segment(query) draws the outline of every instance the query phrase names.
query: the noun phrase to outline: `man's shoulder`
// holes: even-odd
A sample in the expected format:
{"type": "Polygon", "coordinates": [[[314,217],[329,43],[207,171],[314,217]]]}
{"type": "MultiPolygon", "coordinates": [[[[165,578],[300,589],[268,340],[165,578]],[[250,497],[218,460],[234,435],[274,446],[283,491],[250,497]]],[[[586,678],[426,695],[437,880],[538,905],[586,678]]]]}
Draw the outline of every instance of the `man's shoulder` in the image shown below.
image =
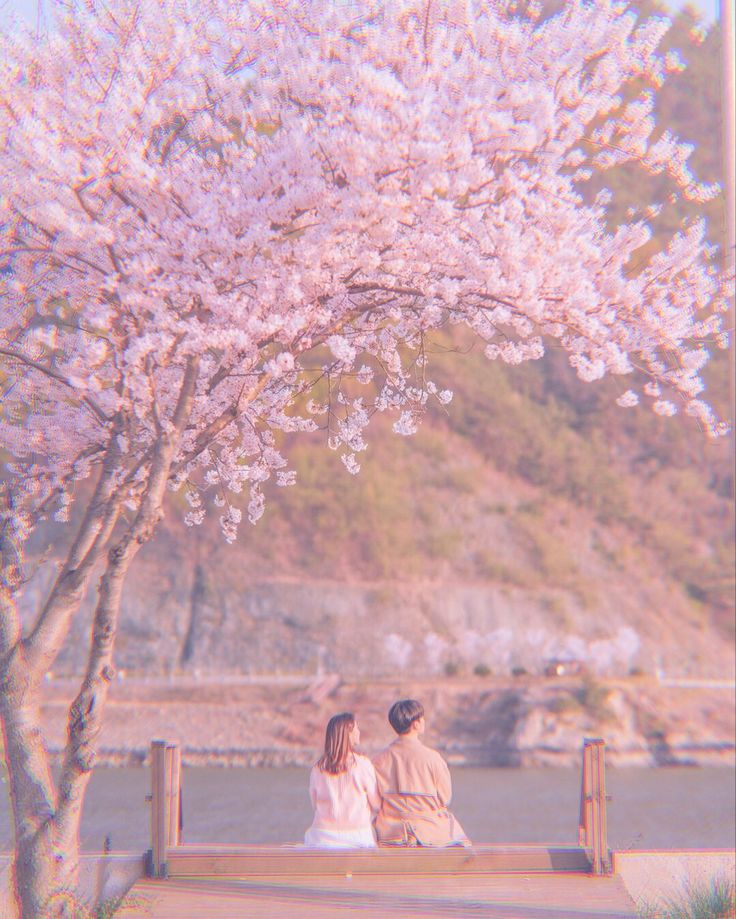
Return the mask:
{"type": "Polygon", "coordinates": [[[372,757],[372,761],[374,765],[376,765],[381,762],[384,762],[392,756],[394,746],[394,742],[376,753],[372,757]]]}
{"type": "Polygon", "coordinates": [[[417,755],[419,755],[427,761],[438,762],[444,763],[445,761],[441,754],[433,748],[422,743],[417,745],[418,749],[417,755]]]}
{"type": "Polygon", "coordinates": [[[424,744],[418,740],[408,742],[400,737],[372,757],[374,764],[393,759],[408,759],[441,762],[445,762],[441,754],[436,750],[424,744]]]}

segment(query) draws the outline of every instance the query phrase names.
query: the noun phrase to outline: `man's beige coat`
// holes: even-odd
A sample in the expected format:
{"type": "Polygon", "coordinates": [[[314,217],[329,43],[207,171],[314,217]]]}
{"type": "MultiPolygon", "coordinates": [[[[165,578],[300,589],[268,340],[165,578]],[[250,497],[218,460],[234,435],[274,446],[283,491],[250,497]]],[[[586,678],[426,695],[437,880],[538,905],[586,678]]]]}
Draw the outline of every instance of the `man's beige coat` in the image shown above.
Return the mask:
{"type": "Polygon", "coordinates": [[[447,808],[451,799],[452,789],[450,774],[446,763],[438,752],[422,744],[416,735],[401,735],[387,748],[375,757],[374,761],[382,803],[375,821],[375,827],[379,845],[415,845],[428,846],[469,845],[469,841],[458,822],[447,808]]]}

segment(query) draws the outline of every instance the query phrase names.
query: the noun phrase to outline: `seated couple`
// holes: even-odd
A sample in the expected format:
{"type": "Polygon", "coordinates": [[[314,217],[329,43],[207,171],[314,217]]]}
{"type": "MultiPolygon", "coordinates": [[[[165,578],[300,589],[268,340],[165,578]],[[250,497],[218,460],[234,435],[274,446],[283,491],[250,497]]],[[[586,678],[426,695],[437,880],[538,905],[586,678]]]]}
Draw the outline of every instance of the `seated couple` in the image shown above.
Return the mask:
{"type": "Polygon", "coordinates": [[[400,700],[391,707],[388,718],[398,737],[389,747],[377,755],[373,761],[355,751],[361,735],[355,718],[350,712],[334,716],[327,724],[324,753],[311,770],[309,792],[315,812],[312,825],[305,834],[305,844],[312,847],[329,848],[359,848],[381,846],[469,846],[470,842],[447,806],[451,798],[451,780],[448,766],[438,752],[423,745],[420,739],[425,727],[423,706],[415,700],[400,700]]]}

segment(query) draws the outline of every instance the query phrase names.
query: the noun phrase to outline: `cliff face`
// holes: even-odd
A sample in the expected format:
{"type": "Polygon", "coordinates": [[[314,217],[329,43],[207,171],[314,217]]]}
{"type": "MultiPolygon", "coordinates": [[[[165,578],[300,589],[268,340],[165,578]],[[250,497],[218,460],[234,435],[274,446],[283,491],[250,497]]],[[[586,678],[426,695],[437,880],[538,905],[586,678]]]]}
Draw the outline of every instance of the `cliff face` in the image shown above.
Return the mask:
{"type": "MultiPolygon", "coordinates": [[[[550,609],[547,596],[490,585],[413,583],[351,584],[340,582],[253,582],[245,591],[221,582],[216,592],[202,594],[195,603],[185,584],[175,584],[165,595],[157,581],[161,568],[139,570],[136,583],[127,590],[116,654],[117,667],[136,673],[312,673],[327,669],[352,678],[385,677],[393,674],[434,675],[471,673],[475,670],[506,676],[519,667],[538,675],[550,658],[575,658],[596,675],[624,675],[639,670],[688,676],[733,677],[732,649],[719,628],[690,618],[676,594],[654,584],[613,588],[602,596],[593,612],[581,607],[574,597],[559,596],[568,601],[563,618],[550,609]]],[[[59,673],[81,672],[85,658],[85,630],[90,612],[76,622],[75,632],[54,669],[59,673]]]]}

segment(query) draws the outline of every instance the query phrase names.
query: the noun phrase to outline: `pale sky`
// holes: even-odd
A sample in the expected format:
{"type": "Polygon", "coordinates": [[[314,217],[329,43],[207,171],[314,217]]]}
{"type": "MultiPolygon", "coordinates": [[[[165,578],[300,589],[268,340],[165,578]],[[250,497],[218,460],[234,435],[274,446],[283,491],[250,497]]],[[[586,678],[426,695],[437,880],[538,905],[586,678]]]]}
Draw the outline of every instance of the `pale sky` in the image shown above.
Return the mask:
{"type": "MultiPolygon", "coordinates": [[[[36,23],[38,0],[0,0],[0,26],[8,21],[10,10],[14,11],[31,23],[36,23]]],[[[702,11],[707,22],[713,21],[717,17],[719,6],[719,0],[665,0],[672,10],[680,8],[688,3],[702,11]]],[[[39,0],[43,5],[49,5],[49,0],[39,0]]],[[[730,0],[723,0],[724,3],[730,0]]]]}

